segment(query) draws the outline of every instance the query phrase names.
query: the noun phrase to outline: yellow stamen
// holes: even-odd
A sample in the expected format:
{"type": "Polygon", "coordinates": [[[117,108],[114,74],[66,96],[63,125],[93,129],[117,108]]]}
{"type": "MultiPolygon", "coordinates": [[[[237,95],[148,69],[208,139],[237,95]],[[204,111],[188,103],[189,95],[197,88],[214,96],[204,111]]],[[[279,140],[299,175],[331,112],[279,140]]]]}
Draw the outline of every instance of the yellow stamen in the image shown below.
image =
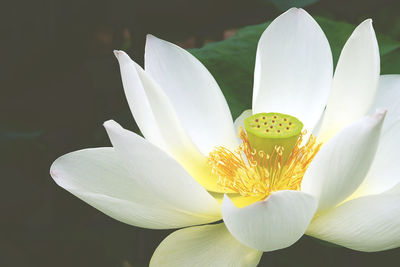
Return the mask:
{"type": "Polygon", "coordinates": [[[231,151],[223,147],[218,147],[208,155],[208,162],[212,168],[212,172],[219,176],[218,186],[225,190],[231,190],[245,197],[260,197],[260,199],[265,199],[274,192],[282,190],[300,190],[302,179],[308,167],[320,148],[322,144],[318,143],[315,137],[311,135],[307,143],[302,145],[303,138],[305,132],[301,133],[287,161],[283,163],[283,148],[277,145],[270,154],[266,154],[262,150],[258,151],[250,146],[249,140],[245,131],[241,128],[239,133],[242,143],[235,151],[231,151]]]}

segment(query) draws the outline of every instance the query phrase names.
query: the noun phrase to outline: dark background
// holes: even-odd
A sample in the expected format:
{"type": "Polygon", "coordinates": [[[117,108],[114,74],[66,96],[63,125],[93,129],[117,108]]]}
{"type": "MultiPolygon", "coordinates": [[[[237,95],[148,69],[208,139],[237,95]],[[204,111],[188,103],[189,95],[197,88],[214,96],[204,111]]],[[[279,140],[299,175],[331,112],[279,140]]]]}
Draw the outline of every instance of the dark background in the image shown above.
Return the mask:
{"type": "MultiPolygon", "coordinates": [[[[147,265],[155,248],[171,231],[150,230],[133,227],[114,220],[99,212],[56,185],[48,174],[50,165],[58,156],[78,149],[110,145],[102,125],[105,120],[114,119],[127,128],[137,131],[124,96],[117,62],[112,53],[112,49],[125,49],[138,63],[143,64],[144,40],[145,34],[150,33],[188,48],[200,47],[208,42],[221,40],[230,36],[238,28],[271,20],[283,11],[267,0],[161,0],[73,1],[51,0],[20,1],[1,2],[0,45],[0,92],[0,169],[1,173],[0,210],[0,266],[79,266],[115,266],[126,267],[147,265]]],[[[376,253],[362,253],[342,248],[322,245],[317,240],[304,236],[295,246],[264,255],[259,266],[400,266],[400,249],[376,253]]],[[[356,24],[369,17],[373,18],[376,31],[400,40],[400,1],[344,0],[321,0],[305,8],[311,14],[356,24]]]]}

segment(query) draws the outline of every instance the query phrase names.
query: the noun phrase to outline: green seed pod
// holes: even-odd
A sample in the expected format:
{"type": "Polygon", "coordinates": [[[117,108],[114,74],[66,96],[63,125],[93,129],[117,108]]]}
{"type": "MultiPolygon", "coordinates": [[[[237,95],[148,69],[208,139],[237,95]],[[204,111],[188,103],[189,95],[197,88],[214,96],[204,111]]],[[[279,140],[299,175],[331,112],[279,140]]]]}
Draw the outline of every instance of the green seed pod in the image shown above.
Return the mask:
{"type": "Polygon", "coordinates": [[[286,162],[300,135],[303,127],[303,123],[293,116],[279,113],[259,113],[249,117],[244,120],[245,130],[246,130],[251,147],[258,151],[262,151],[267,154],[271,155],[273,152],[276,146],[283,147],[282,162],[286,162]]]}

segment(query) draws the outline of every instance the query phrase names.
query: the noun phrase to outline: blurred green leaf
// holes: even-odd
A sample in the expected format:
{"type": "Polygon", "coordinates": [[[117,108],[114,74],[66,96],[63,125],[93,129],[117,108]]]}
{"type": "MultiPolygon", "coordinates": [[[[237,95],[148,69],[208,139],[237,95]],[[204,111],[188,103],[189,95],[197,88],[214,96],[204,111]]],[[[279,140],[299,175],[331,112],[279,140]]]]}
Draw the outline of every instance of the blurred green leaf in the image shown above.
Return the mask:
{"type": "MultiPolygon", "coordinates": [[[[208,44],[201,48],[189,51],[195,56],[206,66],[216,79],[222,90],[227,100],[234,118],[240,115],[241,112],[251,107],[251,103],[255,57],[258,40],[269,23],[262,24],[245,27],[239,30],[236,35],[226,40],[220,42],[208,44]]],[[[335,66],[343,46],[356,26],[348,23],[334,21],[316,16],[316,20],[324,31],[330,43],[335,66]]],[[[400,73],[400,42],[394,40],[384,35],[377,34],[380,50],[382,70],[382,74],[393,73],[400,73]]]]}
{"type": "Polygon", "coordinates": [[[297,8],[308,6],[315,3],[319,1],[320,0],[267,0],[270,2],[274,4],[279,10],[284,11],[292,7],[299,7],[297,8]]]}
{"type": "Polygon", "coordinates": [[[400,47],[395,50],[390,52],[383,55],[381,55],[381,74],[400,74],[400,47]]]}

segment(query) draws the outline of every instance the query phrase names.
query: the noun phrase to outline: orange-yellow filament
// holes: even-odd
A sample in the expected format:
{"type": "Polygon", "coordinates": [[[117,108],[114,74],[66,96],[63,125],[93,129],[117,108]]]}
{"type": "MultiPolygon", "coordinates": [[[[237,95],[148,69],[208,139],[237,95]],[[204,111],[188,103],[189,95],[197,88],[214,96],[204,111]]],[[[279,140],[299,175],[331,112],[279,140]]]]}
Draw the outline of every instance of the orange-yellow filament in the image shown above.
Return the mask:
{"type": "Polygon", "coordinates": [[[286,162],[282,161],[283,147],[276,146],[273,152],[269,155],[263,152],[251,148],[247,135],[243,129],[240,129],[239,133],[242,143],[235,151],[231,151],[223,147],[218,147],[209,154],[208,162],[212,168],[212,172],[219,176],[218,186],[225,190],[231,190],[245,197],[260,197],[260,199],[266,199],[271,193],[282,190],[300,190],[302,179],[308,167],[320,148],[322,144],[318,143],[315,137],[311,135],[307,143],[302,146],[303,136],[305,133],[300,134],[295,146],[286,162]]]}

